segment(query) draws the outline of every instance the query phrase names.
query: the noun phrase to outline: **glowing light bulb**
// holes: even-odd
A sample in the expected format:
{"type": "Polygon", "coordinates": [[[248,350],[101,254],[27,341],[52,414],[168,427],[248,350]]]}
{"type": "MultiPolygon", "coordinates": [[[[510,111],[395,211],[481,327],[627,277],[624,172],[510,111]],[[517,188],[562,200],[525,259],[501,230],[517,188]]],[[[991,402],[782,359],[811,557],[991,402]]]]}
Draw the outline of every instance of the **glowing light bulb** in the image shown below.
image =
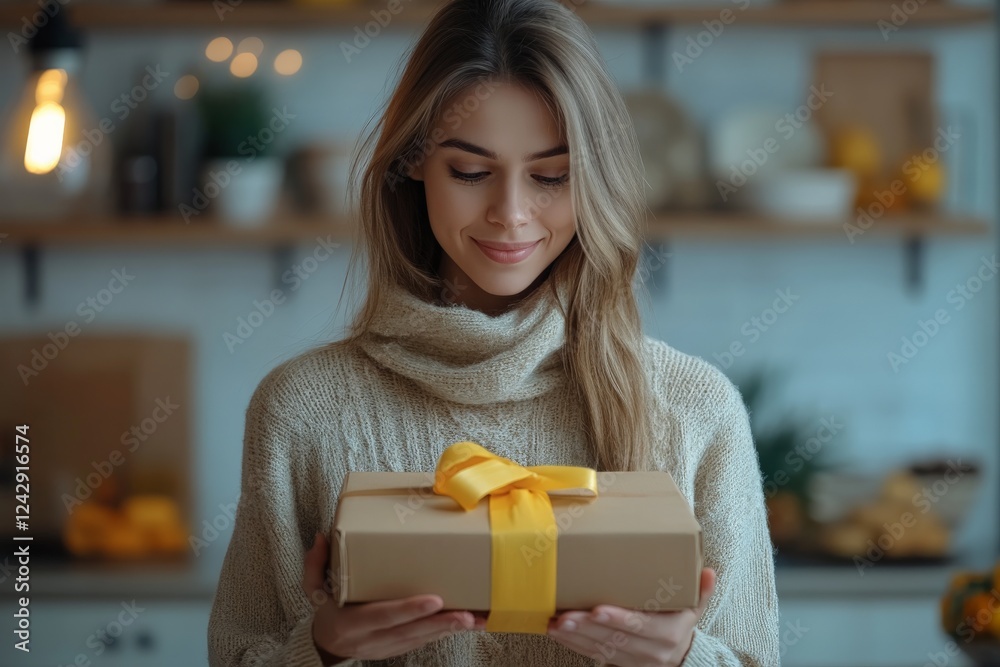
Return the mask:
{"type": "Polygon", "coordinates": [[[27,171],[34,174],[44,174],[50,172],[58,165],[62,152],[62,147],[66,124],[66,113],[61,104],[68,78],[66,72],[60,69],[50,69],[40,75],[35,89],[36,106],[31,115],[24,157],[24,166],[27,171]]]}

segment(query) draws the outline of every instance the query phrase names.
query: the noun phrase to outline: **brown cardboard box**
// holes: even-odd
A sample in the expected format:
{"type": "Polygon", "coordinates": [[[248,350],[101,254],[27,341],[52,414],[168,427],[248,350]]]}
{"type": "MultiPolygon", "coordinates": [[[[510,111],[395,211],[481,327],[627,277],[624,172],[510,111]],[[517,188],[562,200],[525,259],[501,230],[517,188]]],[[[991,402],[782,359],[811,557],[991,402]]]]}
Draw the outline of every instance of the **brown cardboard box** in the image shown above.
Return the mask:
{"type": "MultiPolygon", "coordinates": [[[[331,582],[339,604],[376,601],[430,593],[442,596],[445,609],[489,611],[491,595],[491,537],[487,497],[468,512],[450,497],[434,493],[432,473],[349,472],[343,486],[333,525],[331,564],[331,582]]],[[[697,607],[703,556],[701,529],[685,499],[667,472],[602,472],[598,474],[598,497],[585,497],[558,490],[548,492],[559,531],[555,542],[539,534],[538,549],[555,547],[557,559],[556,610],[589,609],[599,603],[655,611],[697,607]]]]}

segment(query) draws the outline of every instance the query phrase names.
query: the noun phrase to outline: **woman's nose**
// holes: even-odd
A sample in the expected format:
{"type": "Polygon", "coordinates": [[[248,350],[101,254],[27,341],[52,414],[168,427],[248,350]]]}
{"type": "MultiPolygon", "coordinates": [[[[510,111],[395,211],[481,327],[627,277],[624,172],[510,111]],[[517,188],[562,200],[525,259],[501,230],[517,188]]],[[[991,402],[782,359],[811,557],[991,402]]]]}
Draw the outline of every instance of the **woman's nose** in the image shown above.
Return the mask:
{"type": "Polygon", "coordinates": [[[494,192],[492,201],[487,215],[488,221],[502,224],[506,227],[515,228],[530,221],[530,204],[526,193],[516,178],[511,177],[500,182],[494,192]]]}

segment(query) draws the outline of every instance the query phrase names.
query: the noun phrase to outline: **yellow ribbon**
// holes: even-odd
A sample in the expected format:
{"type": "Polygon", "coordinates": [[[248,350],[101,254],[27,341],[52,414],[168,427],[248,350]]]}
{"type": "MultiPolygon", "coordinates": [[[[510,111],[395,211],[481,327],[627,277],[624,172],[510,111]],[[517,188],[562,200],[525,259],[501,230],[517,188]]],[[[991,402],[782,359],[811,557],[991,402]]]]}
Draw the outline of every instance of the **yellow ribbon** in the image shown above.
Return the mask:
{"type": "Polygon", "coordinates": [[[556,611],[556,538],[558,531],[548,490],[578,490],[573,495],[597,496],[596,471],[592,468],[569,466],[522,466],[506,458],[498,456],[476,443],[465,441],[448,446],[440,455],[435,475],[434,493],[451,497],[467,511],[475,508],[482,498],[488,495],[492,551],[490,611],[486,626],[487,631],[547,634],[548,621],[556,611]],[[541,536],[548,540],[539,542],[541,536]]]}

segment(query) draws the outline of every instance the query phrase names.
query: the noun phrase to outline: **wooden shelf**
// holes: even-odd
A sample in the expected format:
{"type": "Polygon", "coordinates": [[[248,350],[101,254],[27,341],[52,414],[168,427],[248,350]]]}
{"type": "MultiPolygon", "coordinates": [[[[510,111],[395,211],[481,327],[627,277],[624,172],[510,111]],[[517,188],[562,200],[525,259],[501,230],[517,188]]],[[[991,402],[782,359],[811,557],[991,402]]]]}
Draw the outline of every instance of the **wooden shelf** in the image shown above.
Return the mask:
{"type": "MultiPolygon", "coordinates": [[[[213,249],[262,248],[271,251],[275,273],[275,286],[279,289],[282,272],[290,265],[296,246],[329,242],[349,243],[356,240],[357,230],[349,221],[321,217],[301,218],[283,216],[257,228],[238,228],[206,220],[190,225],[177,216],[123,218],[115,220],[34,221],[0,222],[0,249],[20,248],[25,275],[26,302],[34,306],[40,298],[39,256],[43,248],[55,246],[81,247],[134,246],[190,250],[213,249]]],[[[808,240],[830,239],[834,242],[846,244],[849,240],[844,228],[845,221],[813,222],[780,222],[746,214],[694,212],[662,216],[652,221],[647,230],[647,241],[666,242],[688,239],[722,242],[754,240],[773,241],[801,239],[808,240]]],[[[924,215],[908,215],[878,220],[854,240],[862,242],[887,237],[902,239],[906,255],[906,280],[911,289],[918,289],[922,283],[923,249],[926,237],[972,237],[989,235],[992,227],[983,220],[924,215]]]]}
{"type": "MultiPolygon", "coordinates": [[[[71,19],[81,28],[93,30],[151,30],[203,28],[215,32],[244,27],[283,29],[352,29],[373,20],[372,11],[386,8],[386,2],[364,2],[327,7],[281,2],[244,0],[220,16],[214,2],[179,1],[132,5],[102,2],[67,6],[71,19]]],[[[661,6],[653,7],[602,4],[588,0],[578,4],[570,0],[562,0],[593,27],[608,26],[633,27],[668,23],[695,24],[718,19],[723,10],[731,10],[734,24],[867,27],[876,30],[879,19],[891,20],[893,3],[885,0],[820,0],[816,1],[772,0],[772,5],[741,8],[740,4],[725,3],[704,8],[693,1],[690,6],[661,6]]],[[[994,17],[992,7],[968,7],[944,1],[923,4],[907,18],[906,24],[929,27],[988,22],[994,17]]],[[[386,28],[424,26],[435,11],[436,3],[414,1],[393,17],[386,28]]],[[[30,17],[40,10],[38,2],[19,2],[0,7],[0,24],[6,31],[21,28],[23,17],[30,17]]]]}
{"type": "MultiPolygon", "coordinates": [[[[307,243],[328,235],[332,238],[349,241],[355,237],[355,229],[347,221],[318,218],[284,218],[259,228],[237,228],[218,223],[184,224],[182,219],[174,217],[121,218],[113,222],[88,220],[75,222],[37,221],[0,222],[0,246],[39,246],[62,245],[86,246],[121,245],[160,245],[198,247],[205,245],[274,246],[307,243]]],[[[845,221],[813,222],[784,222],[743,214],[694,212],[661,216],[650,223],[647,236],[651,239],[698,239],[720,241],[753,239],[780,240],[840,237],[846,241],[845,221]]],[[[990,233],[990,225],[985,221],[971,218],[924,215],[885,217],[855,238],[857,242],[876,237],[893,237],[904,238],[930,236],[953,237],[984,236],[990,233]]]]}
{"type": "Polygon", "coordinates": [[[351,239],[354,230],[346,223],[317,218],[306,218],[271,222],[258,228],[239,228],[216,222],[203,222],[187,224],[180,218],[174,216],[122,218],[112,222],[91,220],[69,222],[40,220],[36,221],[0,222],[0,248],[7,244],[24,246],[75,245],[99,245],[147,244],[197,247],[205,245],[275,246],[305,243],[327,235],[339,239],[351,239]]]}
{"type": "MultiPolygon", "coordinates": [[[[651,222],[647,236],[651,238],[691,238],[722,241],[737,239],[744,240],[757,238],[771,240],[839,237],[847,242],[849,236],[844,225],[857,225],[855,220],[805,221],[782,221],[750,214],[716,213],[693,213],[689,215],[679,214],[665,216],[651,222]]],[[[860,234],[854,236],[855,242],[882,237],[908,238],[932,236],[952,237],[983,236],[990,234],[990,226],[986,221],[974,218],[926,214],[909,214],[878,219],[860,234]]]]}

